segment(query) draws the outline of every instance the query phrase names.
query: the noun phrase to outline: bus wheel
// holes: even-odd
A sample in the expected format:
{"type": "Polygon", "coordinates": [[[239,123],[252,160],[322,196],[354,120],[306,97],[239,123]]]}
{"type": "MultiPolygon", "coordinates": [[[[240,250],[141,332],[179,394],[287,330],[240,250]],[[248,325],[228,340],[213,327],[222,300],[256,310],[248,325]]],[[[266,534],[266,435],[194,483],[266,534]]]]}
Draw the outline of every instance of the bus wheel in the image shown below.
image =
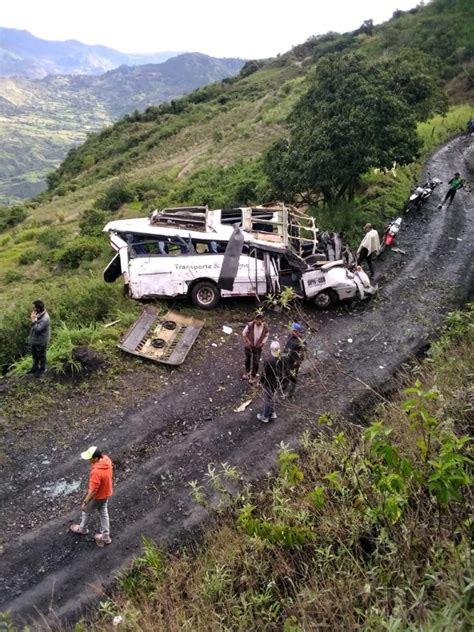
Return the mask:
{"type": "Polygon", "coordinates": [[[337,302],[337,296],[336,292],[330,289],[327,289],[317,294],[312,300],[313,304],[316,308],[320,310],[324,310],[328,309],[332,306],[337,302]]]}
{"type": "Polygon", "coordinates": [[[202,309],[209,310],[217,306],[220,299],[220,293],[216,285],[210,281],[200,281],[193,286],[191,290],[191,299],[194,304],[202,309]]]}

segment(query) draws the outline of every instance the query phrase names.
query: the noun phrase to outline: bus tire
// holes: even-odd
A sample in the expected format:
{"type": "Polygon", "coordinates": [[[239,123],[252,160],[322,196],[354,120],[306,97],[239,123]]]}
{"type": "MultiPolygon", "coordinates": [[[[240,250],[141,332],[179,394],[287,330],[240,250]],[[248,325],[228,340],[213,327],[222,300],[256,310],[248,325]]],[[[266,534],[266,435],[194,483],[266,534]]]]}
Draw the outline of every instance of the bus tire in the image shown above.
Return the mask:
{"type": "Polygon", "coordinates": [[[335,291],[331,289],[326,289],[316,295],[312,300],[313,306],[320,310],[326,310],[336,304],[338,299],[337,295],[335,291]]]}
{"type": "Polygon", "coordinates": [[[211,281],[200,281],[193,285],[190,294],[193,304],[198,307],[205,310],[210,310],[216,307],[220,299],[220,293],[215,283],[211,281]]]}

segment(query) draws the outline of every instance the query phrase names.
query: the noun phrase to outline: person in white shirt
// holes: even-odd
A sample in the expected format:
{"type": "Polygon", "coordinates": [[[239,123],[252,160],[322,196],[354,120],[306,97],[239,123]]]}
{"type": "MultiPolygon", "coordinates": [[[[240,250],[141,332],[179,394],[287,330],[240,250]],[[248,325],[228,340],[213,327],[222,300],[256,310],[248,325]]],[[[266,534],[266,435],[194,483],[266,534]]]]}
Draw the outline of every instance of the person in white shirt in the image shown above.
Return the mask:
{"type": "Polygon", "coordinates": [[[372,256],[380,251],[380,239],[377,230],[372,227],[372,224],[368,223],[364,226],[365,235],[357,251],[357,264],[361,265],[362,261],[366,260],[369,271],[370,278],[373,279],[374,273],[372,262],[372,256]]]}

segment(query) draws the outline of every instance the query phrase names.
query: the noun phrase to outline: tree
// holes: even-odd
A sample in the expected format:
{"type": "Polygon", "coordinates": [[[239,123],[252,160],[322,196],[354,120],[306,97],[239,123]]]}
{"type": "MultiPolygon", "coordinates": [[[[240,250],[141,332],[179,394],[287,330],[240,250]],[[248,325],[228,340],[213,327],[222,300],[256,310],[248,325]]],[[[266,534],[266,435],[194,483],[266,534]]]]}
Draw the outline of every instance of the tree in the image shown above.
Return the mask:
{"type": "Polygon", "coordinates": [[[293,200],[297,192],[307,199],[323,196],[326,203],[342,197],[351,198],[361,175],[373,167],[390,168],[394,162],[405,164],[415,160],[421,145],[416,133],[416,122],[425,118],[433,111],[440,111],[446,106],[436,82],[429,73],[424,59],[401,58],[372,62],[360,54],[340,55],[327,55],[318,64],[308,92],[301,98],[288,120],[290,133],[288,141],[279,141],[271,147],[266,157],[265,168],[275,193],[286,200],[293,200]]]}

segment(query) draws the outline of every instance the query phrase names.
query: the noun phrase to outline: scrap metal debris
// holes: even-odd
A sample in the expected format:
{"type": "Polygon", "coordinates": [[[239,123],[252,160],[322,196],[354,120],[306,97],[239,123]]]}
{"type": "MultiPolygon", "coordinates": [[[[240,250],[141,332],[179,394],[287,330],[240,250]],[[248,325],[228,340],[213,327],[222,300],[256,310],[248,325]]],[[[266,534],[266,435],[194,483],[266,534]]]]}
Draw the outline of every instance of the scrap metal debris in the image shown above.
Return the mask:
{"type": "Polygon", "coordinates": [[[164,316],[160,316],[159,312],[154,306],[147,306],[138,319],[130,328],[122,339],[118,346],[122,350],[135,355],[148,358],[155,361],[171,365],[178,365],[183,363],[188,353],[204,324],[204,321],[172,311],[167,312],[164,316]]]}

